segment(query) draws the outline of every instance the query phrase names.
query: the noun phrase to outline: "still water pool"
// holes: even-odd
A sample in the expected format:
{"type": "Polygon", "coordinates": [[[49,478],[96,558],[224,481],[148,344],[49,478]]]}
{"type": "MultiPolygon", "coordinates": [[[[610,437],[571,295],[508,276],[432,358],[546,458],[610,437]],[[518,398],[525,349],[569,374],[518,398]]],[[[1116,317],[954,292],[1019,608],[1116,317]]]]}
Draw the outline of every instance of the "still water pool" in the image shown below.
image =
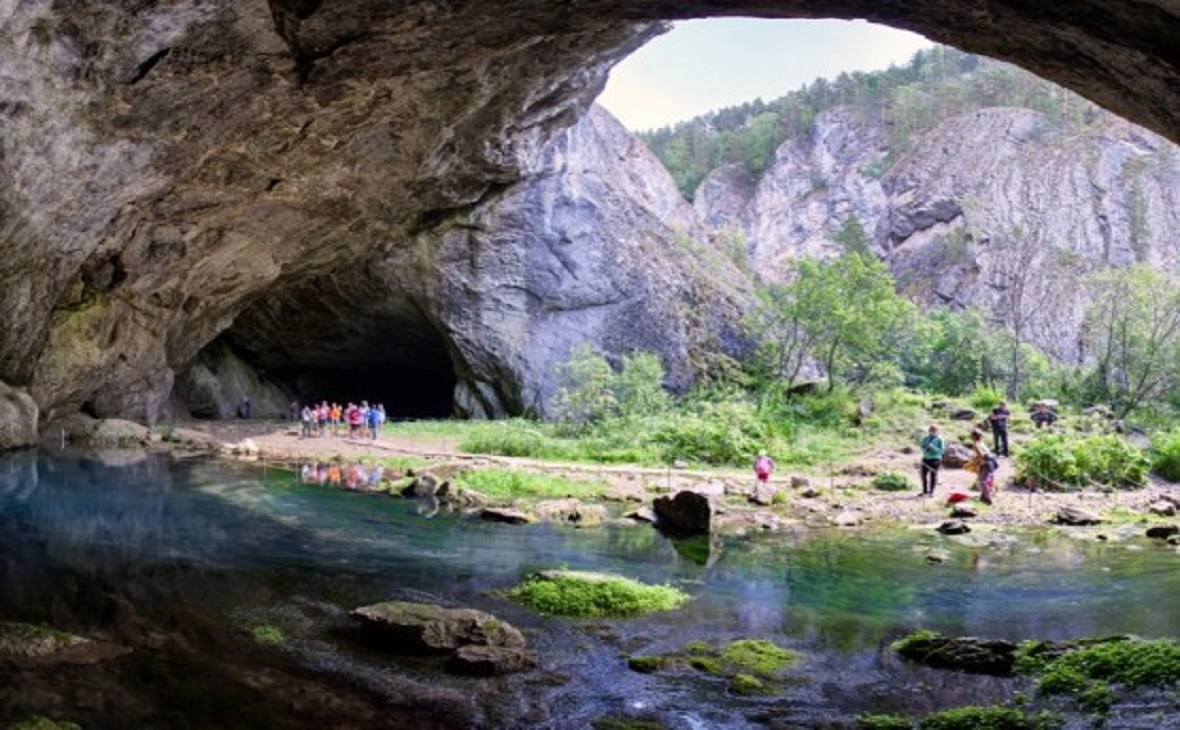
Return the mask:
{"type": "MultiPolygon", "coordinates": [[[[592,530],[553,525],[505,526],[427,510],[411,501],[305,485],[289,472],[214,460],[136,453],[53,455],[26,452],[0,455],[0,620],[42,624],[127,646],[131,652],[96,664],[47,666],[0,662],[0,726],[36,715],[77,722],[85,728],[160,727],[372,727],[585,728],[603,716],[656,720],[666,728],[836,727],[863,711],[921,713],[951,706],[1006,701],[1025,683],[915,668],[897,660],[887,644],[912,629],[1010,639],[1064,639],[1130,632],[1150,639],[1180,637],[1180,559],[1174,547],[1137,536],[1101,541],[1095,529],[939,536],[931,530],[790,530],[688,545],[673,543],[648,526],[620,524],[592,530]],[[489,610],[523,629],[542,664],[537,672],[492,679],[447,676],[432,660],[392,657],[372,651],[354,636],[346,613],[356,606],[389,599],[419,600],[489,610]],[[535,570],[557,567],[615,572],[648,582],[675,584],[695,597],[683,610],[627,621],[576,621],[535,616],[495,595],[535,570]],[[720,642],[749,637],[769,639],[804,656],[781,692],[759,698],[731,696],[724,683],[704,676],[643,675],[627,669],[627,656],[676,652],[688,641],[720,642]],[[259,627],[277,628],[284,638],[278,646],[254,640],[259,627]]],[[[1145,709],[1144,720],[1106,726],[1167,728],[1172,707],[1145,709]]]]}

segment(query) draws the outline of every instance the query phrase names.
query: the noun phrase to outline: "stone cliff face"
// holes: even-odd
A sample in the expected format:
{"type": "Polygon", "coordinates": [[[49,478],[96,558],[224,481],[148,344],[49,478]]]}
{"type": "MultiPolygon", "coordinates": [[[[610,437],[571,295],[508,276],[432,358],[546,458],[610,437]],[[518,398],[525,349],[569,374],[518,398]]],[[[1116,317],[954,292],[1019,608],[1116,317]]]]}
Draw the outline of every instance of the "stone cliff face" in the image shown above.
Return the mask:
{"type": "MultiPolygon", "coordinates": [[[[545,146],[584,114],[613,63],[660,30],[659,20],[733,13],[731,3],[615,0],[390,3],[385,0],[2,0],[0,8],[0,382],[6,384],[2,447],[28,443],[39,426],[77,412],[151,420],[183,407],[218,414],[250,388],[262,393],[259,408],[278,409],[294,390],[300,395],[397,383],[401,392],[423,392],[422,412],[437,410],[457,392],[466,411],[492,413],[543,404],[549,388],[537,352],[561,352],[578,326],[615,351],[652,342],[665,347],[674,383],[683,383],[692,351],[706,340],[672,319],[676,311],[707,319],[687,270],[600,276],[604,291],[592,293],[584,275],[589,259],[608,267],[635,261],[634,236],[621,235],[612,253],[593,253],[588,225],[597,220],[666,221],[650,237],[666,249],[678,214],[669,203],[603,201],[587,209],[574,188],[544,177],[541,161],[561,165],[559,149],[545,146]],[[480,276],[496,266],[515,267],[528,295],[506,303],[503,321],[467,307],[512,298],[480,276]],[[548,194],[582,209],[553,213],[534,237],[479,226],[506,224],[543,207],[548,194]],[[659,334],[624,337],[589,314],[594,307],[659,334]],[[488,250],[516,236],[533,246],[517,254],[488,250]],[[429,266],[459,266],[453,277],[429,266]],[[533,327],[554,311],[554,325],[533,327]]],[[[1082,3],[1065,19],[1056,3],[991,4],[983,15],[976,3],[763,1],[743,5],[743,13],[774,17],[864,17],[918,30],[966,49],[1011,58],[1180,139],[1180,64],[1171,51],[1178,19],[1164,2],[1082,3]]],[[[710,337],[726,338],[720,321],[710,337]]]]}
{"type": "Polygon", "coordinates": [[[752,190],[747,183],[725,184],[735,173],[724,168],[702,184],[696,203],[717,236],[739,231],[746,237],[755,269],[772,279],[783,277],[795,257],[832,255],[842,250],[851,229],[863,233],[864,242],[886,260],[906,294],[929,305],[996,307],[1005,284],[1018,267],[1057,292],[1043,304],[1036,341],[1065,359],[1075,358],[1086,291],[1080,277],[1102,268],[1141,261],[1173,271],[1180,271],[1180,150],[1162,138],[1121,120],[1105,117],[1078,133],[1034,111],[997,107],[950,119],[913,143],[913,152],[890,165],[887,131],[857,122],[841,108],[821,115],[809,137],[788,141],[778,151],[773,165],[752,190]]]}

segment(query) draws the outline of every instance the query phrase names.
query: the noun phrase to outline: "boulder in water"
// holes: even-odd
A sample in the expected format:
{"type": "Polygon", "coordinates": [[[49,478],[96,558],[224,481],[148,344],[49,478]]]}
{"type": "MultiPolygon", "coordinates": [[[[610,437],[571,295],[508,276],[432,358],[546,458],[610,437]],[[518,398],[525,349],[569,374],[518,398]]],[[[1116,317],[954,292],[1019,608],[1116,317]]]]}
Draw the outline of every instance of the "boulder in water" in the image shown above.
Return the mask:
{"type": "Polygon", "coordinates": [[[438,605],[398,601],[392,601],[356,608],[350,615],[361,622],[366,632],[379,640],[382,645],[400,652],[415,654],[449,652],[468,645],[495,647],[520,648],[525,647],[525,639],[518,629],[488,613],[468,608],[446,608],[438,605]]]}

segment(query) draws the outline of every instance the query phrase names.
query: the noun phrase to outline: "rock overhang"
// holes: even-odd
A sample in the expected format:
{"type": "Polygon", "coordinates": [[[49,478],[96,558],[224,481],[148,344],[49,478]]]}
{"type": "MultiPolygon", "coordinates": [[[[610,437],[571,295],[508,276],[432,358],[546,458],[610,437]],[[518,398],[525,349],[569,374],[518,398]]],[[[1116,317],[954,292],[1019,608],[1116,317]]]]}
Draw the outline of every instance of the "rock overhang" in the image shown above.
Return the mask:
{"type": "MultiPolygon", "coordinates": [[[[0,334],[0,379],[30,392],[48,420],[86,405],[101,415],[141,416],[165,406],[176,376],[219,336],[251,342],[250,322],[274,302],[291,298],[316,279],[353,280],[398,255],[417,276],[386,279],[419,313],[411,318],[382,315],[380,306],[324,307],[278,321],[279,329],[315,326],[317,316],[376,323],[421,344],[433,364],[445,353],[454,379],[471,377],[470,392],[496,391],[500,407],[522,408],[521,394],[491,382],[513,376],[510,353],[495,365],[471,363],[430,305],[438,303],[429,278],[430,246],[440,228],[471,225],[472,211],[497,200],[539,171],[542,145],[584,113],[613,63],[662,30],[663,21],[738,14],[729,2],[585,0],[576,4],[533,1],[399,5],[377,0],[141,3],[24,2],[0,27],[7,58],[0,195],[6,211],[0,230],[7,255],[0,264],[0,307],[11,314],[0,334]]],[[[1173,44],[1180,28],[1176,12],[1162,2],[943,2],[760,1],[741,4],[741,15],[789,18],[862,18],[920,32],[936,40],[1021,64],[1175,140],[1180,139],[1180,60],[1173,44]]],[[[319,369],[311,352],[290,352],[287,359],[292,371],[319,369]]]]}

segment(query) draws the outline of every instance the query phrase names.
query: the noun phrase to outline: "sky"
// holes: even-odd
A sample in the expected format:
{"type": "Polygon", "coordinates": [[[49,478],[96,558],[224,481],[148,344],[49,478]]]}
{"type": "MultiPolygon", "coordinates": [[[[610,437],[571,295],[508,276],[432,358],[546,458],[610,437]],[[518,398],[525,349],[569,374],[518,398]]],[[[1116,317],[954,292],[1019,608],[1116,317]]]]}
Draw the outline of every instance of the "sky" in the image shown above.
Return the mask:
{"type": "Polygon", "coordinates": [[[649,130],[695,117],[705,112],[762,98],[767,102],[822,77],[833,79],[843,71],[872,71],[906,63],[917,50],[933,45],[920,35],[862,21],[816,20],[770,20],[726,18],[678,22],[670,32],[658,37],[615,66],[605,89],[597,100],[631,130],[649,130]]]}

